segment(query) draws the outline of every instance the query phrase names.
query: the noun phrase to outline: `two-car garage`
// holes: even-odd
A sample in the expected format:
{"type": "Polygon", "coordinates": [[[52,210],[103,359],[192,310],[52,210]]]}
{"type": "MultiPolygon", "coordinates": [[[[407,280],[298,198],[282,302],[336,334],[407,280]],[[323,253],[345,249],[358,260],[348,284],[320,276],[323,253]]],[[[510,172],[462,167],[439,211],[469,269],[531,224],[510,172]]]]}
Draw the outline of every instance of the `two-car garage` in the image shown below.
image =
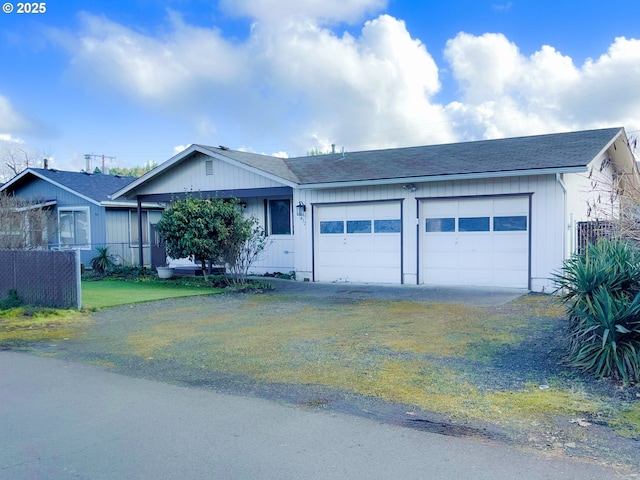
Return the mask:
{"type": "Polygon", "coordinates": [[[404,242],[403,237],[416,234],[413,228],[407,230],[403,217],[403,203],[399,201],[364,202],[317,205],[314,209],[314,280],[383,283],[403,283],[403,244],[417,245],[417,283],[439,285],[477,285],[522,288],[528,288],[530,275],[530,195],[512,196],[427,199],[417,200],[417,242],[404,242]]]}

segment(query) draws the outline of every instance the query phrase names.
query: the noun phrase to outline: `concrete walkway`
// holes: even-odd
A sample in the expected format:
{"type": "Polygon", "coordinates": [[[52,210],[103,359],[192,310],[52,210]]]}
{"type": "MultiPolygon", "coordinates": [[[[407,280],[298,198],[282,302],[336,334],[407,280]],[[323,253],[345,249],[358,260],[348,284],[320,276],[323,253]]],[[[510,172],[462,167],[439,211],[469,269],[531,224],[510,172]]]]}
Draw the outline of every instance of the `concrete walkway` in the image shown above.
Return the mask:
{"type": "Polygon", "coordinates": [[[494,306],[504,304],[530,292],[526,289],[479,287],[452,287],[417,285],[389,285],[354,283],[338,283],[304,282],[271,278],[253,277],[257,280],[265,280],[272,283],[275,289],[266,293],[308,296],[324,296],[348,298],[356,300],[370,299],[445,303],[466,304],[480,306],[494,306]]]}
{"type": "Polygon", "coordinates": [[[624,478],[609,468],[561,458],[552,458],[521,452],[502,445],[438,435],[374,422],[361,418],[320,411],[307,411],[259,399],[222,395],[210,391],[185,388],[121,376],[95,367],[11,352],[0,352],[0,478],[14,480],[105,479],[150,480],[175,479],[271,479],[422,479],[490,480],[537,479],[587,480],[624,478]]]}

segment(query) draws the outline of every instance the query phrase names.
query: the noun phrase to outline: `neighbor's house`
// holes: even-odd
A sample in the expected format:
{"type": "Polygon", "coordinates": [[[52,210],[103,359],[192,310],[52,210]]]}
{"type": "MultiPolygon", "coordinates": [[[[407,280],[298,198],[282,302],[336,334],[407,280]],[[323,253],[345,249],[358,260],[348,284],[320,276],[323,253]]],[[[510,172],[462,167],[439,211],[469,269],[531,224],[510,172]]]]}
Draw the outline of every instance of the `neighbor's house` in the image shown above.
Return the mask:
{"type": "Polygon", "coordinates": [[[597,130],[441,145],[343,153],[286,159],[195,144],[116,192],[111,198],[145,202],[167,202],[191,192],[212,197],[237,197],[246,205],[246,214],[256,216],[269,234],[270,245],[253,271],[295,271],[297,280],[514,287],[543,291],[552,288],[551,276],[574,249],[576,242],[576,222],[592,219],[594,205],[608,201],[607,187],[615,180],[638,183],[638,172],[623,128],[597,130]]]}
{"type": "Polygon", "coordinates": [[[0,187],[0,191],[33,202],[38,205],[51,210],[57,227],[54,232],[49,232],[48,237],[49,249],[80,249],[82,262],[87,264],[96,253],[96,248],[107,246],[118,262],[138,264],[140,260],[140,252],[142,247],[143,263],[150,263],[150,249],[151,225],[159,220],[163,206],[155,204],[142,204],[141,229],[139,224],[138,205],[135,201],[114,201],[109,198],[110,194],[123,188],[134,180],[134,178],[81,172],[62,171],[51,169],[27,168],[0,187]],[[142,237],[137,233],[143,231],[142,237]]]}

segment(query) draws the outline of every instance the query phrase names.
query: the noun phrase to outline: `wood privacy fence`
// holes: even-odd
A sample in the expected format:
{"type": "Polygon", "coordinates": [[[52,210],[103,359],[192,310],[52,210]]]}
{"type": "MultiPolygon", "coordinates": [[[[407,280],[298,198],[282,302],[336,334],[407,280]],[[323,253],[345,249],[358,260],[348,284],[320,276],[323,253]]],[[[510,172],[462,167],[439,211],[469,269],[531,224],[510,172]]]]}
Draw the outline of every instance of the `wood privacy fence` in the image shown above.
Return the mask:
{"type": "Polygon", "coordinates": [[[7,298],[10,291],[15,290],[20,300],[25,304],[59,308],[81,308],[80,265],[78,252],[74,251],[48,251],[0,250],[0,298],[7,298]]]}

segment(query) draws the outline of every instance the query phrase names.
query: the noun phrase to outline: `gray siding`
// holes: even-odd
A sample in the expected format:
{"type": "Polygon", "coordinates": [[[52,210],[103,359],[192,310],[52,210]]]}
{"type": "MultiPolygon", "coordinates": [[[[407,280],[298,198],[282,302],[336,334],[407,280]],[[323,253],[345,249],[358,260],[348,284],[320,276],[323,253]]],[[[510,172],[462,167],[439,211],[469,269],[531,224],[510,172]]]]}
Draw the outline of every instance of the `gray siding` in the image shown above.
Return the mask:
{"type": "MultiPolygon", "coordinates": [[[[53,210],[54,214],[57,218],[59,209],[67,207],[89,207],[89,215],[91,244],[100,246],[106,242],[106,218],[105,208],[68,191],[43,180],[35,178],[27,184],[15,190],[15,195],[25,199],[34,201],[43,200],[56,200],[56,205],[53,210]]],[[[91,248],[87,249],[81,249],[81,260],[85,265],[89,264],[91,258],[95,255],[95,251],[91,248]]],[[[57,234],[50,241],[50,245],[54,248],[58,246],[58,238],[57,234]]]]}

